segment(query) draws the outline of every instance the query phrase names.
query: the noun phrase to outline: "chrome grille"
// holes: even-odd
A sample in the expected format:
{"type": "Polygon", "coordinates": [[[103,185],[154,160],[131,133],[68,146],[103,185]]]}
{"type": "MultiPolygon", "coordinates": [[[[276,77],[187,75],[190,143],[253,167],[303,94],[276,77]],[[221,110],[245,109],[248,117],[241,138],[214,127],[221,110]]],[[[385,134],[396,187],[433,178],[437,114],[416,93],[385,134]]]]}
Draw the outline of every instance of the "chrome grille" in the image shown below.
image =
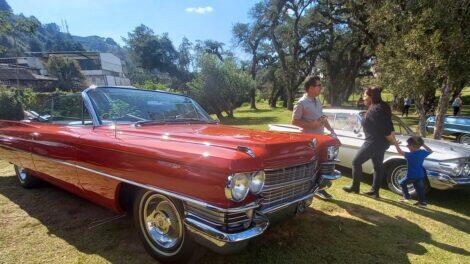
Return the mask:
{"type": "Polygon", "coordinates": [[[265,184],[261,193],[260,192],[261,199],[260,201],[263,209],[275,206],[292,201],[306,194],[312,190],[315,179],[315,171],[317,163],[316,160],[308,163],[285,168],[273,170],[265,170],[265,184]]]}
{"type": "Polygon", "coordinates": [[[261,195],[262,199],[261,200],[262,207],[265,208],[289,202],[303,195],[310,191],[312,187],[312,181],[302,182],[284,187],[271,190],[262,192],[261,195]]]}
{"type": "Polygon", "coordinates": [[[274,186],[278,184],[283,184],[312,177],[314,173],[316,165],[315,161],[308,163],[286,168],[279,169],[273,170],[265,170],[265,175],[266,177],[265,182],[265,186],[274,186]]]}
{"type": "Polygon", "coordinates": [[[227,232],[235,232],[243,230],[250,226],[252,218],[245,212],[239,212],[233,213],[229,212],[225,213],[212,210],[194,204],[184,203],[185,209],[186,217],[194,218],[220,230],[227,232]]]}
{"type": "Polygon", "coordinates": [[[320,165],[320,174],[323,175],[330,175],[334,173],[335,167],[335,163],[324,163],[320,165]]]}

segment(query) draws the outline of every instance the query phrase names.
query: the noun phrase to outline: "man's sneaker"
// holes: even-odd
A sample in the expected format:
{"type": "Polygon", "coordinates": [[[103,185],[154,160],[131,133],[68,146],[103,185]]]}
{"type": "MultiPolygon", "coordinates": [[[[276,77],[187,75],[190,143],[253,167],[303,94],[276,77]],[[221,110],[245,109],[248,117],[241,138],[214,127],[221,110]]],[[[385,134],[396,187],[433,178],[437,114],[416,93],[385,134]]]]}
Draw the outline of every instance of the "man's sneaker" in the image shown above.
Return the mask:
{"type": "Polygon", "coordinates": [[[316,192],[315,191],[315,195],[322,199],[326,200],[330,200],[332,199],[332,195],[328,194],[325,190],[320,190],[316,192]]]}
{"type": "Polygon", "coordinates": [[[414,203],[414,205],[424,208],[425,208],[427,207],[427,203],[423,203],[418,202],[414,203]]]}

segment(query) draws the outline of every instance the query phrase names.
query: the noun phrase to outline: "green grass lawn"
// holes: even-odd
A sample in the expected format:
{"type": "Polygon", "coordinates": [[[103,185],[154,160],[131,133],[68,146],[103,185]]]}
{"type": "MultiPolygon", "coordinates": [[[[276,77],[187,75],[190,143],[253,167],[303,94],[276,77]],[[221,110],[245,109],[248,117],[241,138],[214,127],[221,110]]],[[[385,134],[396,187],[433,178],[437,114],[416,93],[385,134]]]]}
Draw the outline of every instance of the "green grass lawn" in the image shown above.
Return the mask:
{"type": "MultiPolygon", "coordinates": [[[[191,263],[404,263],[470,263],[470,190],[442,191],[433,190],[428,196],[429,206],[425,209],[397,202],[399,196],[387,190],[382,191],[380,201],[360,195],[345,194],[340,188],[350,183],[350,178],[344,177],[334,183],[330,191],[335,199],[331,201],[314,200],[313,204],[302,214],[273,224],[266,233],[252,241],[246,250],[238,254],[227,256],[219,255],[199,246],[191,263]]],[[[110,211],[49,185],[29,190],[19,187],[11,165],[0,160],[0,263],[155,263],[144,251],[128,216],[109,222],[103,221],[115,215],[110,211]]],[[[244,107],[235,111],[235,118],[223,123],[257,129],[267,129],[267,123],[290,123],[291,112],[280,108],[271,110],[261,103],[257,112],[244,107]]],[[[369,181],[362,186],[363,191],[371,187],[369,181]]]]}

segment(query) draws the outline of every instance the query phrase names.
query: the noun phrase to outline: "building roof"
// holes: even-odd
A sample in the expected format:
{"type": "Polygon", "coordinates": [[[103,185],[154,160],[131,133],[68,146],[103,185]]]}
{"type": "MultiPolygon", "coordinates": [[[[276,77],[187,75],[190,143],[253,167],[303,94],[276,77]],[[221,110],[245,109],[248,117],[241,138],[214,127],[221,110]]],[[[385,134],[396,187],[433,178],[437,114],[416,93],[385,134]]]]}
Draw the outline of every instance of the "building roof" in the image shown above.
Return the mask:
{"type": "Polygon", "coordinates": [[[29,70],[24,68],[0,68],[0,80],[40,80],[51,81],[55,81],[58,79],[50,76],[38,75],[33,73],[29,70]]]}

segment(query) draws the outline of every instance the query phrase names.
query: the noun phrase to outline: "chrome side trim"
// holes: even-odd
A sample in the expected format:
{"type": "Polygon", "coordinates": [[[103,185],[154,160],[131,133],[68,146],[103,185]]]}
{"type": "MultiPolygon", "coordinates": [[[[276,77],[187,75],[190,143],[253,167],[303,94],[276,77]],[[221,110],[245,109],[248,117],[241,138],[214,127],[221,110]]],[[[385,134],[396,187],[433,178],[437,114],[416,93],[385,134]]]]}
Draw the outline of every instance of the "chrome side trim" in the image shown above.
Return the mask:
{"type": "MultiPolygon", "coordinates": [[[[164,189],[149,185],[139,183],[103,172],[68,162],[36,154],[31,154],[48,160],[53,162],[68,166],[73,167],[97,174],[102,176],[133,185],[139,187],[150,190],[190,203],[192,203],[217,211],[231,213],[244,212],[250,209],[254,209],[259,207],[260,205],[254,202],[240,207],[228,208],[221,208],[207,203],[202,201],[169,191],[164,189]]],[[[9,148],[14,149],[20,151],[26,152],[26,151],[12,147],[8,146],[9,148]]]]}
{"type": "Polygon", "coordinates": [[[314,194],[313,195],[313,192],[298,198],[287,203],[282,204],[275,206],[267,208],[261,211],[262,214],[268,214],[284,208],[296,203],[303,201],[303,200],[312,199],[314,194]]]}

